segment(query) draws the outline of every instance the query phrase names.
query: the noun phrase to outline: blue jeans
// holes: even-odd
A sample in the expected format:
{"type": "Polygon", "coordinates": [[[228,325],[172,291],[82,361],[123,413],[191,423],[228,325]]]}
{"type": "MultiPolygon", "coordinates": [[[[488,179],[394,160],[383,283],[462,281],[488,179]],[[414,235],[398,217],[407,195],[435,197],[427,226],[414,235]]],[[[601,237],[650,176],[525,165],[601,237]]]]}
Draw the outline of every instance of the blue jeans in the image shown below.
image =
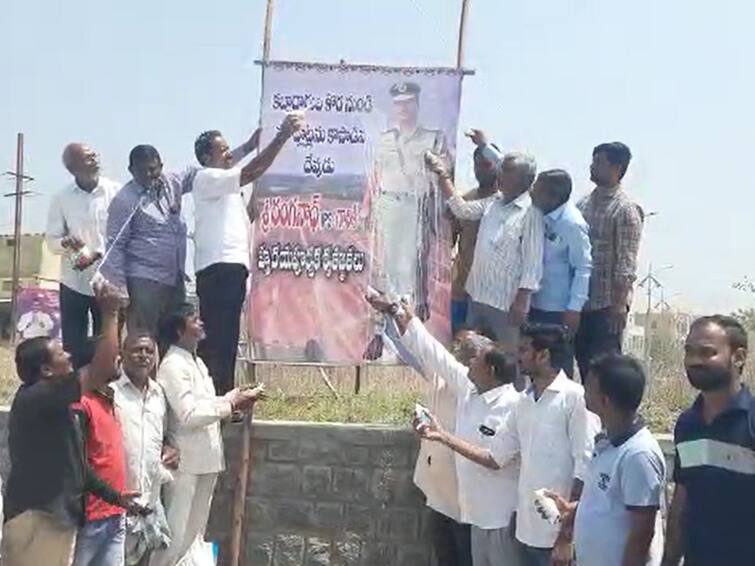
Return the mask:
{"type": "Polygon", "coordinates": [[[125,520],[125,515],[120,515],[89,522],[78,531],[73,566],[123,566],[125,559],[125,539],[126,535],[125,520]]]}
{"type": "Polygon", "coordinates": [[[451,304],[451,325],[452,337],[456,335],[458,331],[465,327],[469,306],[469,301],[468,297],[463,299],[452,299],[451,304]]]}

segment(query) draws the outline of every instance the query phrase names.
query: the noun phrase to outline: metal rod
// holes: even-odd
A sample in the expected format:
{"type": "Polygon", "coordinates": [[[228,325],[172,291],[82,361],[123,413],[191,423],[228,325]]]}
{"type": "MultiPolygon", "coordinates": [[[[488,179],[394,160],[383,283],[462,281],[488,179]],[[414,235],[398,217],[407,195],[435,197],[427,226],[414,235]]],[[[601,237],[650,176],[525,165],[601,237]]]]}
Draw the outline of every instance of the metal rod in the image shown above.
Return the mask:
{"type": "Polygon", "coordinates": [[[465,51],[466,25],[468,20],[469,0],[462,0],[462,1],[458,38],[457,55],[457,68],[462,69],[463,67],[465,51]]]}
{"type": "Polygon", "coordinates": [[[15,343],[16,333],[17,297],[19,284],[21,251],[21,235],[22,215],[23,189],[24,175],[23,171],[24,165],[24,137],[23,133],[17,133],[17,151],[16,170],[15,174],[16,180],[15,205],[14,238],[12,280],[11,301],[11,343],[15,343]]]}

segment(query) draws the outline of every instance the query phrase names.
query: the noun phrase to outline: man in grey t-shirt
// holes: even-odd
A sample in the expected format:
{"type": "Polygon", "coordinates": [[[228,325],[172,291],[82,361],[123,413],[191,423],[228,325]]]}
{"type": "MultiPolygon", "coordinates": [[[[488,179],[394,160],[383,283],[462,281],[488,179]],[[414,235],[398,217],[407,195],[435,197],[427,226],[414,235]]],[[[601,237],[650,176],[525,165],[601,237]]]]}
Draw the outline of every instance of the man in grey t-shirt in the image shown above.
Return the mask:
{"type": "Polygon", "coordinates": [[[645,389],[645,375],[639,363],[631,357],[613,354],[593,360],[585,384],[585,394],[588,409],[600,416],[605,431],[596,440],[594,456],[588,467],[581,498],[578,503],[568,503],[555,494],[547,494],[556,501],[564,521],[574,521],[574,537],[578,566],[660,566],[663,546],[660,513],[666,476],[665,460],[660,447],[637,413],[645,389]]]}

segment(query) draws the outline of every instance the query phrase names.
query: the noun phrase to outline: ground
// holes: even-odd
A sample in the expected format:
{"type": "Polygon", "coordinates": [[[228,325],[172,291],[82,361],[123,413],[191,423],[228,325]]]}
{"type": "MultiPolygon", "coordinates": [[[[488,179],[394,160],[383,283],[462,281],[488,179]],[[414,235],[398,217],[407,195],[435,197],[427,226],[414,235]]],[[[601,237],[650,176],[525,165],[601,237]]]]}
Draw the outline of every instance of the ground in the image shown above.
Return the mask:
{"type": "MultiPolygon", "coordinates": [[[[414,403],[422,397],[423,381],[409,369],[396,367],[372,367],[363,369],[359,394],[355,393],[356,371],[352,368],[325,368],[324,372],[338,394],[338,399],[326,385],[322,375],[316,368],[283,366],[267,364],[257,367],[256,381],[265,383],[269,398],[256,409],[255,417],[260,419],[329,422],[354,422],[400,424],[409,424],[414,403]]],[[[642,413],[652,430],[659,433],[671,432],[675,421],[680,412],[689,406],[694,397],[694,392],[688,384],[681,365],[681,358],[654,366],[642,413]]],[[[18,384],[13,365],[12,350],[6,343],[0,346],[0,404],[10,404],[18,384]]],[[[745,379],[752,385],[755,381],[755,372],[748,368],[745,379]]]]}

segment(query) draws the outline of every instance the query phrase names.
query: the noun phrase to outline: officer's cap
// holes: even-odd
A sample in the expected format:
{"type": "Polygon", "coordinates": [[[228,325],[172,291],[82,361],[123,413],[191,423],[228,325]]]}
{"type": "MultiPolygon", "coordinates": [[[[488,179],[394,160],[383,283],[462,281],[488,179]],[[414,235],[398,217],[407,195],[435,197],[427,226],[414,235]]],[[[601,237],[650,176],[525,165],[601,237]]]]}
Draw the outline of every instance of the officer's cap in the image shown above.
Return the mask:
{"type": "Polygon", "coordinates": [[[413,98],[418,98],[419,94],[421,90],[420,86],[416,83],[408,81],[403,81],[394,84],[390,89],[390,94],[394,102],[397,102],[409,100],[413,98]]]}

